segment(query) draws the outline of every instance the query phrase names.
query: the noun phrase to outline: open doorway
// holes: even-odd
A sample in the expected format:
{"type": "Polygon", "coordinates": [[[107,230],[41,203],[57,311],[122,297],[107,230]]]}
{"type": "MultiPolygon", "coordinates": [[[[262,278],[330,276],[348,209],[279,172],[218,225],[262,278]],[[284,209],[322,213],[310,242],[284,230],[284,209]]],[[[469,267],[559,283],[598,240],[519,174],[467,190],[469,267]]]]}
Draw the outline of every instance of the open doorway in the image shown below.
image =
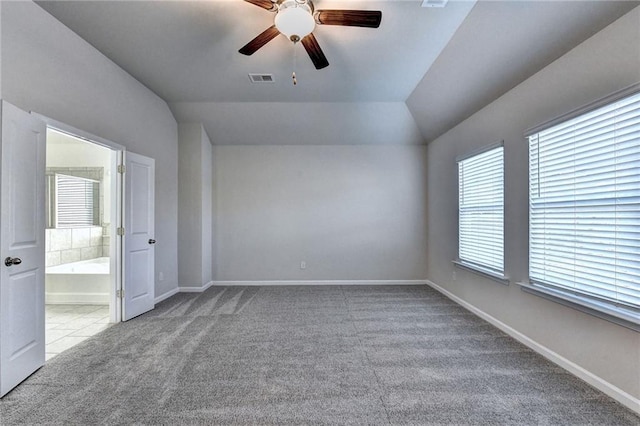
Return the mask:
{"type": "MultiPolygon", "coordinates": [[[[55,175],[47,190],[46,167],[46,143],[48,130],[52,141],[55,133],[68,135],[76,142],[90,142],[110,151],[110,166],[103,166],[103,179],[110,182],[110,207],[103,208],[101,219],[99,215],[100,197],[93,196],[96,178],[84,175],[84,181],[94,187],[83,189],[85,199],[91,199],[92,207],[84,209],[92,221],[84,224],[89,228],[107,223],[109,274],[108,304],[99,306],[96,311],[79,313],[78,317],[86,317],[100,309],[109,311],[108,320],[99,311],[99,320],[90,320],[94,323],[113,323],[133,318],[153,309],[155,300],[154,261],[155,256],[154,215],[155,161],[151,158],[125,151],[121,146],[35,113],[28,113],[2,100],[1,105],[1,128],[0,183],[2,191],[2,206],[0,210],[1,242],[4,264],[0,275],[0,348],[0,397],[4,396],[45,363],[46,354],[45,329],[69,330],[68,326],[50,322],[45,328],[46,258],[48,252],[50,267],[58,260],[63,263],[63,251],[79,248],[82,261],[82,247],[74,247],[72,231],[71,248],[59,249],[59,254],[53,254],[52,235],[47,248],[46,234],[61,228],[59,222],[60,203],[56,204],[55,175]],[[109,223],[104,219],[105,210],[109,212],[109,223]],[[47,197],[51,206],[44,207],[47,197]],[[98,221],[94,210],[98,206],[98,221]]],[[[65,289],[49,287],[49,304],[62,304],[60,299],[71,295],[53,296],[58,293],[65,293],[65,289]]],[[[80,334],[77,329],[61,337],[49,335],[50,344],[71,334],[80,334]]],[[[64,153],[67,161],[79,158],[78,151],[64,153]]],[[[86,163],[82,165],[54,165],[50,163],[50,167],[88,167],[86,163]]],[[[76,342],[90,337],[77,335],[76,342]]],[[[84,299],[68,304],[84,304],[84,299]]],[[[78,252],[64,253],[72,258],[78,252]]],[[[66,349],[74,345],[69,343],[61,346],[66,349]]],[[[100,257],[106,257],[103,245],[100,257]]],[[[66,177],[74,177],[66,169],[66,177]]],[[[50,347],[49,358],[55,353],[50,347]]],[[[82,329],[93,325],[84,323],[82,329]]],[[[100,246],[95,239],[94,247],[100,246]]]]}
{"type": "Polygon", "coordinates": [[[116,178],[115,168],[117,151],[48,127],[46,136],[45,243],[45,325],[46,359],[51,358],[107,328],[116,318],[115,252],[113,248],[116,218],[111,216],[115,210],[116,178]]]}

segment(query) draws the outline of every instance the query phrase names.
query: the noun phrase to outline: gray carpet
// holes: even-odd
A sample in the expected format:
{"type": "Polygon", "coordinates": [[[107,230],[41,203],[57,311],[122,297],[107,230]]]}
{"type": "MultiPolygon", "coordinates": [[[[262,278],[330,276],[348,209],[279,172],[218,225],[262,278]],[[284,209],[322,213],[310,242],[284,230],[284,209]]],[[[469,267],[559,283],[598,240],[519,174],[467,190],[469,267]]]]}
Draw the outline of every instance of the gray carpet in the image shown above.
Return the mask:
{"type": "Polygon", "coordinates": [[[640,417],[426,286],[363,286],[301,287],[214,287],[201,294],[179,294],[158,305],[154,311],[109,329],[54,358],[0,402],[0,424],[389,424],[640,425],[640,417]]]}

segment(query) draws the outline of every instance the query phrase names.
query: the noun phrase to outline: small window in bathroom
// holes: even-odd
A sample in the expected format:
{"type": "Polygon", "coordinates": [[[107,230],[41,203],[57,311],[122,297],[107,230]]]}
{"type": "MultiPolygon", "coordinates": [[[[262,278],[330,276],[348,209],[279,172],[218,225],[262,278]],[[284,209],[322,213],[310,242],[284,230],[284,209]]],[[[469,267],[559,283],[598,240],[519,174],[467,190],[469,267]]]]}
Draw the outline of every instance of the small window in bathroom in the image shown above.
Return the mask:
{"type": "MultiPolygon", "coordinates": [[[[65,228],[100,225],[99,198],[99,181],[81,177],[67,175],[55,173],[55,190],[51,192],[51,184],[49,193],[55,197],[55,203],[50,203],[56,206],[54,214],[50,215],[55,228],[65,228]]],[[[50,201],[52,197],[48,197],[50,201]]]]}

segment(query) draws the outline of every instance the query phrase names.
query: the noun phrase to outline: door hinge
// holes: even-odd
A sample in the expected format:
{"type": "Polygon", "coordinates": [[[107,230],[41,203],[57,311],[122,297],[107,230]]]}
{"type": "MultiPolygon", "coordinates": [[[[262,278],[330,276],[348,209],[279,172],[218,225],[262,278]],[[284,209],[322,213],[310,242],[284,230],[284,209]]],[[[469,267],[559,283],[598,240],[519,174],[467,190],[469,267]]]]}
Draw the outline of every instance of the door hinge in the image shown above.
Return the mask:
{"type": "Polygon", "coordinates": [[[121,164],[122,165],[118,165],[117,168],[118,173],[123,174],[125,173],[126,169],[125,165],[121,164]]]}
{"type": "Polygon", "coordinates": [[[124,297],[124,290],[121,289],[116,291],[116,297],[120,299],[123,299],[124,297]]]}
{"type": "Polygon", "coordinates": [[[122,227],[118,227],[117,230],[117,235],[120,236],[124,236],[125,234],[125,229],[122,227]]]}

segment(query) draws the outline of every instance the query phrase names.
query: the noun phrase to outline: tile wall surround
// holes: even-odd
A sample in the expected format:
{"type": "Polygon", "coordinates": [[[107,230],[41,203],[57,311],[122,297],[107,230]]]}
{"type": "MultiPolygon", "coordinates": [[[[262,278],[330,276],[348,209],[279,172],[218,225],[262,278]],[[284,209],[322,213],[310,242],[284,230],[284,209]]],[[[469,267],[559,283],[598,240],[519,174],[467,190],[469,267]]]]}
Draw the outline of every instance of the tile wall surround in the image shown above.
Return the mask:
{"type": "Polygon", "coordinates": [[[45,241],[46,251],[46,266],[52,266],[97,258],[109,255],[108,236],[107,239],[107,245],[104,245],[103,226],[93,226],[95,227],[46,229],[45,241]]]}

